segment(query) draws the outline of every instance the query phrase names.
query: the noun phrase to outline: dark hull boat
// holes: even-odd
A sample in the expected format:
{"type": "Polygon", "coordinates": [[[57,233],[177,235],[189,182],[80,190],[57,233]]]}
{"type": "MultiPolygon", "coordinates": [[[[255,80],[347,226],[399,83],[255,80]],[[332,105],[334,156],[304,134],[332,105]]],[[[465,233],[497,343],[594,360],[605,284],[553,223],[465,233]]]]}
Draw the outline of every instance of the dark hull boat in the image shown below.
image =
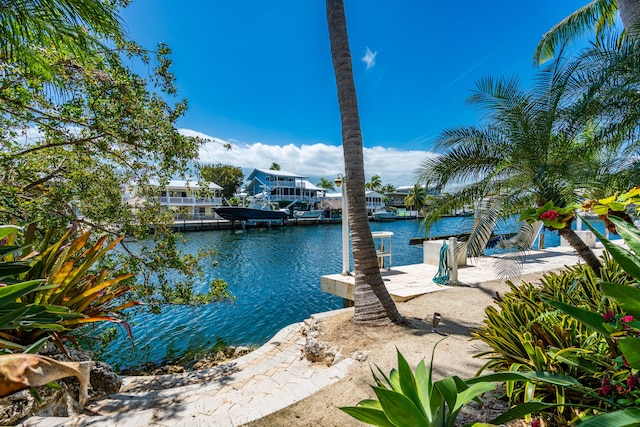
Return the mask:
{"type": "Polygon", "coordinates": [[[286,212],[273,210],[258,209],[243,207],[220,207],[213,210],[223,218],[232,221],[230,222],[241,221],[267,221],[280,220],[284,223],[288,216],[286,212]]]}

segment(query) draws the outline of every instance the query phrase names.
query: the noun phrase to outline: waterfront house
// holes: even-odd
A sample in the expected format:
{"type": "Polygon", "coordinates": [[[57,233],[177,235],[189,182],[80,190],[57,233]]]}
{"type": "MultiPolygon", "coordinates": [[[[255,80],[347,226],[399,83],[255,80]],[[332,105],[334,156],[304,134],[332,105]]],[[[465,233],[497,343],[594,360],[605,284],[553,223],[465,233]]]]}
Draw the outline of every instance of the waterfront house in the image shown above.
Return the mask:
{"type": "MultiPolygon", "coordinates": [[[[367,210],[368,215],[370,216],[377,210],[384,208],[385,205],[383,201],[384,195],[376,191],[366,191],[365,194],[367,210]]],[[[332,209],[341,209],[342,193],[326,193],[323,205],[331,208],[332,209]]]]}
{"type": "Polygon", "coordinates": [[[324,194],[325,190],[316,186],[307,180],[308,177],[295,174],[279,170],[270,170],[254,169],[248,177],[246,188],[248,196],[261,197],[265,194],[269,197],[270,201],[277,202],[283,202],[284,205],[305,204],[313,206],[320,202],[324,194]]]}
{"type": "MultiPolygon", "coordinates": [[[[201,194],[203,189],[197,180],[171,180],[164,188],[158,188],[158,195],[156,200],[160,207],[161,212],[173,211],[177,219],[191,219],[216,218],[217,216],[213,210],[216,207],[222,206],[222,197],[221,195],[222,187],[214,183],[209,183],[208,188],[210,195],[205,196],[201,194]]],[[[135,186],[128,189],[125,193],[124,198],[135,210],[145,203],[145,199],[138,195],[135,186]]]]}

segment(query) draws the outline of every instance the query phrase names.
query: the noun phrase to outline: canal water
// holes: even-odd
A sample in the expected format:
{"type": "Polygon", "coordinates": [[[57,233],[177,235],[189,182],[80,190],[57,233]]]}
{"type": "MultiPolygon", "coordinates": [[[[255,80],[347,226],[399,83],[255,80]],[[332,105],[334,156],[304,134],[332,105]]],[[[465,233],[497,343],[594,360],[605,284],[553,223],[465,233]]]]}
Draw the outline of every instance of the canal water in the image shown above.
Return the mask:
{"type": "MultiPolygon", "coordinates": [[[[235,298],[233,302],[212,304],[196,307],[164,307],[161,314],[138,313],[130,320],[134,341],[133,345],[124,332],[107,347],[103,357],[108,363],[120,368],[138,365],[144,362],[156,362],[190,352],[198,352],[220,345],[244,345],[257,346],[266,342],[283,327],[304,320],[312,314],[342,308],[342,299],[320,291],[320,276],[341,272],[341,224],[315,225],[250,229],[245,231],[227,230],[185,233],[188,242],[183,250],[196,253],[200,248],[212,248],[218,251],[217,264],[208,269],[201,285],[196,284],[196,290],[206,291],[206,284],[217,278],[225,280],[235,298]]],[[[422,246],[409,246],[409,239],[425,235],[418,222],[412,219],[392,222],[371,223],[372,231],[390,231],[394,233],[391,241],[393,266],[422,263],[422,246]]],[[[432,228],[429,235],[443,235],[469,231],[473,218],[442,218],[432,228]]],[[[558,246],[558,234],[552,233],[545,237],[546,247],[558,246]]],[[[501,223],[502,232],[515,231],[517,222],[501,223]]]]}

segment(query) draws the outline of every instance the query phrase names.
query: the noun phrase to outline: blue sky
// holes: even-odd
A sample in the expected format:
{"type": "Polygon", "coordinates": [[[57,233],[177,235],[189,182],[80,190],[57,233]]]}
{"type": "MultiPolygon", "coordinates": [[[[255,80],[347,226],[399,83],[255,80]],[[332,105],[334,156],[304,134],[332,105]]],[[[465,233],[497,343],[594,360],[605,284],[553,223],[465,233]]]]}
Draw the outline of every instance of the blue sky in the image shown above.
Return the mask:
{"type": "MultiPolygon", "coordinates": [[[[189,109],[178,125],[184,133],[206,136],[215,141],[233,142],[234,148],[226,153],[217,142],[208,143],[200,153],[203,163],[227,163],[243,167],[247,173],[253,168],[267,168],[275,161],[285,170],[310,177],[314,182],[321,177],[332,178],[343,169],[339,110],[329,44],[324,0],[250,0],[244,1],[188,0],[180,2],[168,0],[134,0],[121,14],[129,36],[145,47],[152,49],[162,40],[171,46],[179,95],[188,99],[189,109]]],[[[488,2],[470,1],[446,2],[434,1],[344,0],[365,151],[365,171],[367,178],[375,174],[396,186],[411,184],[415,170],[430,153],[435,137],[446,128],[477,123],[480,116],[464,103],[478,79],[485,76],[519,76],[525,86],[535,70],[531,59],[536,43],[550,27],[587,2],[574,0],[539,0],[528,2],[497,0],[488,2]]]]}

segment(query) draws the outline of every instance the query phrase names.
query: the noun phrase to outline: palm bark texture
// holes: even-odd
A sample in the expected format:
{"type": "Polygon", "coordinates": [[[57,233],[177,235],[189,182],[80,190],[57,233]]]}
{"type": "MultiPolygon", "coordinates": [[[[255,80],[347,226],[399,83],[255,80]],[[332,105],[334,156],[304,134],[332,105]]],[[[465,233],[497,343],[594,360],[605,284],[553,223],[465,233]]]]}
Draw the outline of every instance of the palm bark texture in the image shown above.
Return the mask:
{"type": "Polygon", "coordinates": [[[352,320],[355,324],[372,325],[384,323],[390,320],[396,322],[400,321],[401,317],[383,282],[378,265],[376,251],[370,228],[366,209],[363,147],[355,87],[352,69],[352,62],[347,34],[346,19],[342,0],[327,0],[326,4],[328,24],[332,57],[336,79],[342,126],[342,133],[349,217],[355,272],[354,316],[352,320]]]}

